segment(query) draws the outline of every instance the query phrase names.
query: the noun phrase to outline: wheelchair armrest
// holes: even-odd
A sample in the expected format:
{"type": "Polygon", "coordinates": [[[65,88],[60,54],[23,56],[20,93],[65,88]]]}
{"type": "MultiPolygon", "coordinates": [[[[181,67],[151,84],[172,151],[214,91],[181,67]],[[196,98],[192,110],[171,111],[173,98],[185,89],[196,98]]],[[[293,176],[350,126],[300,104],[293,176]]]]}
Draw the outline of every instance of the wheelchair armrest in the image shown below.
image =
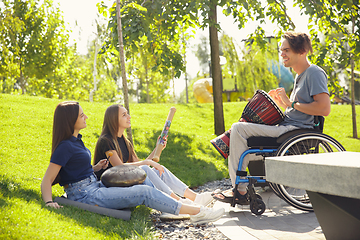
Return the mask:
{"type": "Polygon", "coordinates": [[[270,149],[274,148],[278,148],[280,145],[281,144],[277,143],[277,138],[275,137],[256,136],[252,136],[247,139],[247,143],[248,147],[255,148],[263,149],[264,148],[270,149]]]}
{"type": "Polygon", "coordinates": [[[322,132],[324,127],[325,118],[322,116],[314,116],[314,123],[315,125],[314,129],[315,129],[322,132]]]}
{"type": "Polygon", "coordinates": [[[298,129],[287,132],[278,137],[274,137],[256,136],[248,137],[247,142],[248,147],[252,148],[267,149],[277,148],[288,138],[298,134],[308,132],[314,132],[319,133],[323,132],[320,130],[312,129],[308,128],[310,129],[298,129]]]}

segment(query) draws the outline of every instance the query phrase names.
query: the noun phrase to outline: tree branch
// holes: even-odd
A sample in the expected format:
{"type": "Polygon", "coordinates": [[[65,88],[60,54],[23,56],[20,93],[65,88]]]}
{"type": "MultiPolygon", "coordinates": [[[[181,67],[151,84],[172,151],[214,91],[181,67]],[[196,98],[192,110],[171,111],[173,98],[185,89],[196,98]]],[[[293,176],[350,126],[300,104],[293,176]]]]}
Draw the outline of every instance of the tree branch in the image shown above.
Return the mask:
{"type": "Polygon", "coordinates": [[[292,30],[295,30],[295,25],[292,21],[290,17],[288,15],[286,11],[286,7],[282,4],[280,3],[276,0],[275,1],[275,3],[279,5],[283,11],[290,24],[292,28],[292,30]]]}

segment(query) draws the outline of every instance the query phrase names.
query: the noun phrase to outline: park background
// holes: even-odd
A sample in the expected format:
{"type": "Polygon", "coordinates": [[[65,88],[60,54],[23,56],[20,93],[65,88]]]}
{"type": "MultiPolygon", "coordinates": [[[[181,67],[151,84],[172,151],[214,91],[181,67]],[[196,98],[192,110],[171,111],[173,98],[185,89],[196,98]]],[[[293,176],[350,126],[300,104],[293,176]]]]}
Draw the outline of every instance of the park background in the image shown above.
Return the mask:
{"type": "MultiPolygon", "coordinates": [[[[60,100],[32,96],[0,94],[0,120],[1,124],[0,133],[0,213],[2,217],[0,221],[0,239],[88,239],[89,235],[94,239],[153,239],[154,235],[148,209],[142,206],[132,209],[131,221],[126,221],[96,214],[68,206],[61,209],[52,209],[45,207],[41,197],[40,183],[48,165],[51,153],[51,143],[52,121],[54,110],[60,100]]],[[[211,103],[199,104],[135,104],[130,104],[132,111],[132,119],[133,139],[136,152],[142,160],[154,149],[157,138],[160,134],[170,107],[174,105],[177,109],[169,132],[168,143],[161,155],[160,162],[193,189],[207,182],[228,177],[227,163],[213,147],[209,141],[217,136],[213,132],[213,107],[211,103]]],[[[349,151],[360,151],[360,141],[351,137],[351,105],[333,105],[331,114],[326,119],[324,133],[333,137],[337,140],[349,151]]],[[[89,149],[93,155],[96,142],[101,130],[103,117],[105,110],[111,103],[81,101],[80,104],[88,117],[87,122],[88,127],[81,131],[84,143],[89,149]]],[[[224,109],[227,129],[231,127],[231,123],[237,121],[239,112],[245,107],[246,102],[225,102],[224,109]]],[[[53,197],[64,195],[63,189],[56,184],[53,188],[53,197]]]]}
{"type": "MultiPolygon", "coordinates": [[[[57,35],[69,39],[56,46],[53,53],[61,50],[66,60],[48,72],[40,66],[28,64],[37,55],[30,55],[26,65],[29,76],[25,84],[19,82],[19,69],[16,58],[12,59],[10,54],[6,56],[1,55],[2,64],[0,70],[1,83],[0,106],[1,137],[0,142],[0,205],[1,209],[0,232],[0,239],[86,239],[90,236],[96,239],[150,239],[154,237],[151,228],[148,209],[142,206],[133,209],[131,221],[127,222],[87,212],[71,207],[58,210],[46,208],[41,198],[40,183],[49,162],[51,147],[52,118],[56,105],[63,100],[78,100],[88,116],[88,127],[82,131],[85,145],[93,152],[97,138],[100,134],[103,116],[106,108],[114,103],[123,101],[119,70],[119,63],[116,51],[108,55],[98,55],[97,80],[98,86],[90,102],[90,94],[94,87],[94,39],[85,37],[86,45],[76,37],[70,37],[69,26],[61,21],[61,14],[56,16],[64,34],[57,35]]],[[[134,146],[140,158],[145,158],[155,146],[156,139],[160,133],[170,107],[174,105],[177,109],[169,134],[169,142],[161,157],[161,163],[172,171],[190,187],[195,187],[214,180],[228,177],[227,163],[210,144],[210,140],[216,137],[214,133],[214,107],[212,103],[200,104],[189,94],[189,103],[186,103],[185,92],[178,93],[175,83],[184,82],[184,72],[177,78],[152,72],[154,81],[149,86],[149,94],[143,89],[137,96],[136,87],[137,79],[131,75],[142,64],[134,67],[136,61],[126,61],[129,71],[130,105],[134,146]]],[[[254,50],[253,62],[243,57],[242,40],[256,30],[257,24],[245,26],[250,28],[249,32],[238,31],[232,19],[227,22],[220,20],[226,23],[220,27],[233,27],[219,37],[223,37],[223,54],[235,53],[230,49],[237,49],[238,56],[232,55],[245,65],[241,68],[237,68],[237,72],[247,67],[259,66],[251,77],[260,82],[265,80],[272,83],[271,87],[277,86],[278,80],[267,69],[266,54],[259,49],[254,50]]],[[[326,119],[324,133],[334,137],[349,151],[360,151],[360,141],[353,137],[351,105],[332,104],[332,113],[326,119]]],[[[193,83],[200,79],[208,76],[209,41],[206,37],[208,30],[195,29],[198,34],[187,50],[188,65],[189,93],[193,83]],[[205,57],[196,57],[201,53],[205,53],[205,57]],[[206,63],[200,64],[202,58],[206,63]]],[[[350,90],[349,75],[350,60],[346,58],[347,64],[342,65],[334,59],[341,57],[330,51],[329,57],[332,62],[325,58],[322,66],[329,72],[329,89],[331,90],[333,102],[337,93],[340,100],[350,90]],[[339,76],[345,81],[341,87],[339,76]]],[[[238,121],[247,101],[224,102],[225,129],[229,129],[232,123],[238,121]]],[[[75,2],[65,1],[73,11],[70,15],[90,15],[89,5],[92,1],[81,1],[80,7],[75,2]]],[[[306,29],[315,39],[315,32],[311,32],[306,19],[296,24],[298,29],[306,29]]],[[[2,35],[0,46],[4,53],[12,49],[3,43],[10,40],[2,35]]],[[[229,79],[229,70],[231,61],[227,60],[228,64],[223,66],[224,79],[229,79]]],[[[37,52],[46,46],[40,44],[41,37],[34,39],[37,52]]],[[[63,195],[63,190],[57,185],[54,189],[54,197],[63,195]]],[[[345,35],[336,34],[335,29],[332,44],[345,35]]],[[[278,36],[278,32],[272,29],[264,34],[278,36]]],[[[246,98],[254,93],[254,85],[246,93],[246,98]]],[[[16,20],[12,29],[24,29],[22,25],[16,25],[16,20]]],[[[289,14],[300,16],[299,9],[289,14]]],[[[9,17],[6,12],[2,11],[1,18],[9,17]]],[[[315,63],[320,60],[316,56],[310,60],[315,63]]],[[[315,47],[316,53],[322,53],[321,48],[315,47]]],[[[359,70],[358,58],[354,68],[359,70]]],[[[2,1],[2,4],[15,1],[2,1]]],[[[28,24],[27,29],[35,26],[28,24]]],[[[358,49],[353,56],[358,56],[358,49]]],[[[88,24],[94,24],[92,19],[88,24]]],[[[357,113],[360,106],[356,106],[357,113]]]]}

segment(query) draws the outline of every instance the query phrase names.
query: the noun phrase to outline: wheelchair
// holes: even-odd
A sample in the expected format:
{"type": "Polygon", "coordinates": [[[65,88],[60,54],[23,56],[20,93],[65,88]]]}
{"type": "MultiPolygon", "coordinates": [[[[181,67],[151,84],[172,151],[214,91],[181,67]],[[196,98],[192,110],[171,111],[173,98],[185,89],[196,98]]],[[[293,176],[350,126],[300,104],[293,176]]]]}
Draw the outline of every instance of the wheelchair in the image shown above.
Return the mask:
{"type": "MultiPolygon", "coordinates": [[[[235,191],[240,183],[248,183],[248,192],[251,212],[257,215],[261,215],[265,211],[266,207],[260,195],[255,193],[254,186],[264,186],[268,185],[274,192],[279,197],[295,208],[306,211],[312,212],[313,210],[310,200],[305,190],[293,188],[279,184],[272,183],[266,181],[264,162],[266,157],[276,156],[299,155],[323,153],[332,152],[345,151],[345,148],[337,141],[333,138],[323,133],[324,117],[315,115],[314,119],[315,125],[314,129],[298,129],[287,132],[277,138],[269,137],[250,137],[247,141],[249,149],[244,152],[240,157],[234,190],[235,191]],[[248,154],[253,154],[263,156],[262,160],[256,161],[250,161],[248,167],[250,174],[248,176],[246,171],[241,171],[244,157],[248,154]]],[[[235,193],[230,206],[235,207],[236,203],[235,193]]]]}

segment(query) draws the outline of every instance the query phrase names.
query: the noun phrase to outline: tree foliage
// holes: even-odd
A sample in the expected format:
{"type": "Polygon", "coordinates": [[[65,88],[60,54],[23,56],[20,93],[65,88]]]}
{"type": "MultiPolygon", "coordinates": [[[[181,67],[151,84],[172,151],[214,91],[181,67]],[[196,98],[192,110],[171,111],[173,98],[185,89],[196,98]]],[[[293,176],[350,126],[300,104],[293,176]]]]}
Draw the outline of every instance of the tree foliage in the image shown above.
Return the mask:
{"type": "Polygon", "coordinates": [[[295,5],[298,5],[309,17],[309,27],[312,38],[315,53],[310,57],[312,62],[324,67],[330,75],[330,85],[333,93],[341,91],[339,88],[337,74],[338,71],[349,67],[351,58],[356,61],[360,60],[360,21],[359,16],[360,12],[359,7],[359,1],[354,1],[348,0],[344,1],[322,0],[318,3],[311,1],[296,1],[295,5]],[[354,31],[351,30],[354,24],[354,31]]]}
{"type": "Polygon", "coordinates": [[[64,23],[60,14],[59,9],[52,6],[52,1],[48,0],[41,1],[37,0],[24,1],[16,0],[14,1],[4,0],[2,5],[0,5],[0,46],[2,54],[0,54],[0,75],[6,78],[16,78],[16,82],[25,94],[29,79],[34,78],[40,79],[51,75],[61,62],[66,52],[66,47],[68,40],[68,35],[64,27],[64,23]]]}
{"type": "MultiPolygon", "coordinates": [[[[146,48],[151,55],[154,64],[150,67],[164,75],[169,74],[170,69],[174,69],[175,77],[179,77],[184,70],[184,66],[182,56],[177,45],[181,42],[181,32],[186,31],[189,27],[194,26],[197,18],[190,13],[195,10],[192,6],[195,3],[188,1],[170,1],[166,0],[152,1],[144,1],[133,1],[123,2],[121,10],[124,41],[124,45],[126,52],[126,58],[129,59],[132,54],[137,54],[142,48],[146,48]]],[[[112,46],[118,47],[116,27],[117,28],[115,5],[110,8],[109,30],[112,34],[103,47],[103,51],[112,46]]],[[[103,5],[98,8],[102,14],[106,11],[106,6],[103,5]]]]}
{"type": "Polygon", "coordinates": [[[351,90],[352,108],[353,130],[353,137],[357,139],[357,130],[356,123],[354,78],[355,62],[360,61],[360,5],[358,0],[347,0],[337,1],[333,0],[305,1],[296,0],[296,4],[310,17],[309,21],[310,25],[311,33],[318,54],[313,56],[312,60],[320,65],[325,66],[330,73],[332,92],[339,92],[339,85],[335,75],[341,69],[351,68],[351,90]]]}
{"type": "MultiPolygon", "coordinates": [[[[215,132],[222,132],[223,119],[221,89],[219,86],[221,79],[220,75],[219,50],[217,33],[217,29],[220,29],[216,19],[217,6],[226,8],[225,12],[229,15],[232,14],[238,23],[239,29],[241,29],[247,21],[255,19],[264,22],[266,17],[269,17],[273,22],[277,22],[283,29],[293,26],[290,18],[286,15],[284,1],[280,0],[279,1],[269,0],[264,4],[260,1],[255,0],[247,1],[212,0],[196,1],[183,0],[175,1],[166,0],[152,1],[145,0],[145,1],[136,0],[134,1],[124,1],[121,9],[123,22],[124,46],[133,53],[137,53],[140,46],[138,44],[143,36],[146,36],[147,40],[150,44],[146,46],[154,59],[155,63],[153,68],[167,75],[170,70],[174,71],[175,77],[179,77],[181,73],[184,69],[182,56],[171,47],[170,43],[175,43],[179,42],[181,30],[185,31],[191,26],[200,26],[201,28],[210,27],[211,62],[214,91],[214,114],[217,120],[215,124],[215,132]]],[[[108,46],[117,46],[116,15],[112,9],[109,26],[113,35],[109,39],[104,47],[104,51],[108,46]]],[[[253,39],[257,41],[259,45],[265,45],[264,36],[264,30],[260,27],[254,31],[253,39]]],[[[129,51],[127,51],[127,58],[129,58],[129,51]]]]}
{"type": "Polygon", "coordinates": [[[208,40],[209,39],[204,36],[201,36],[200,39],[200,43],[195,46],[194,47],[194,51],[195,55],[198,59],[200,63],[200,65],[203,75],[207,75],[205,74],[209,72],[209,56],[210,58],[208,46],[209,45],[208,40]]]}
{"type": "MultiPolygon", "coordinates": [[[[238,96],[241,96],[242,99],[247,99],[251,97],[257,89],[261,89],[267,91],[278,87],[280,79],[279,79],[269,71],[269,64],[273,58],[277,63],[278,59],[277,54],[275,56],[273,52],[278,50],[267,46],[266,50],[262,49],[254,42],[251,44],[247,44],[243,46],[236,46],[233,39],[224,33],[221,38],[221,39],[224,56],[227,60],[226,64],[222,68],[224,78],[232,79],[236,83],[237,89],[239,92],[238,96]],[[236,52],[238,48],[241,52],[240,53],[236,52]]],[[[270,45],[271,41],[267,44],[270,45]]]]}
{"type": "MultiPolygon", "coordinates": [[[[19,87],[23,93],[51,98],[81,100],[89,100],[89,92],[94,89],[93,72],[93,64],[95,55],[94,43],[89,48],[89,54],[85,55],[78,54],[75,46],[68,46],[68,32],[65,28],[59,8],[53,6],[51,0],[41,1],[2,1],[0,16],[0,82],[1,80],[0,91],[6,93],[17,91],[14,87],[19,87]]],[[[97,56],[98,60],[96,66],[97,90],[93,96],[95,101],[115,101],[119,99],[119,88],[116,83],[119,78],[116,67],[118,63],[109,50],[107,55],[97,56]]]]}

